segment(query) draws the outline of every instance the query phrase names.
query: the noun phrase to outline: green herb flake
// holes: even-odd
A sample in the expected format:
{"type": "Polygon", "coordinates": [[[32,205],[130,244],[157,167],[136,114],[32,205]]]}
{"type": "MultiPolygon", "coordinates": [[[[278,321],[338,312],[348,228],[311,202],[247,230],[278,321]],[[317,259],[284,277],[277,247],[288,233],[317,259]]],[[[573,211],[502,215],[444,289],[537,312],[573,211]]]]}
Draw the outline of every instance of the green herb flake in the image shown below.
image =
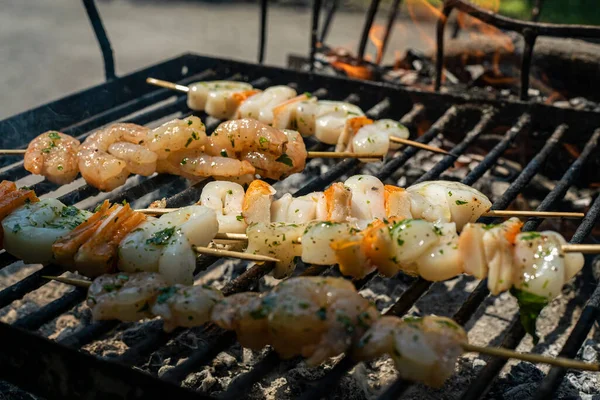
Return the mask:
{"type": "Polygon", "coordinates": [[[526,240],[524,241],[532,240],[538,238],[542,237],[541,236],[538,232],[530,232],[526,233],[521,236],[520,235],[520,240],[526,240]]]}
{"type": "Polygon", "coordinates": [[[539,315],[542,310],[549,302],[547,298],[536,295],[529,292],[517,289],[513,287],[510,291],[511,293],[517,300],[519,307],[520,320],[526,332],[532,336],[534,344],[539,343],[539,338],[536,332],[536,322],[539,315]]]}
{"type": "Polygon", "coordinates": [[[260,307],[250,312],[249,315],[254,319],[263,319],[268,317],[275,304],[275,297],[271,296],[266,296],[262,299],[260,307]]]}
{"type": "Polygon", "coordinates": [[[188,160],[188,158],[186,157],[182,159],[180,163],[182,165],[186,165],[188,160]]]}
{"type": "Polygon", "coordinates": [[[45,148],[41,150],[42,152],[46,154],[50,153],[51,149],[49,148],[45,148]]]}
{"type": "Polygon", "coordinates": [[[451,197],[453,196],[451,195],[453,195],[451,191],[448,191],[448,196],[451,197]]]}
{"type": "Polygon", "coordinates": [[[177,291],[177,288],[173,286],[169,286],[171,287],[160,288],[160,293],[157,298],[157,303],[159,304],[163,304],[169,300],[177,291]]]}
{"type": "Polygon", "coordinates": [[[60,164],[57,168],[57,170],[62,171],[63,170],[63,166],[61,165],[60,164]]]}
{"type": "Polygon", "coordinates": [[[188,126],[191,126],[193,122],[190,120],[188,120],[187,123],[188,126]]]}
{"type": "Polygon", "coordinates": [[[17,233],[18,232],[22,229],[20,225],[18,224],[17,224],[13,227],[12,231],[13,233],[17,233]]]}
{"type": "Polygon", "coordinates": [[[146,244],[163,245],[167,244],[169,240],[175,232],[176,227],[171,227],[154,233],[150,238],[146,240],[146,244]]]}
{"type": "Polygon", "coordinates": [[[54,131],[50,132],[49,132],[48,136],[53,140],[60,140],[61,138],[58,132],[54,131]]]}
{"type": "Polygon", "coordinates": [[[236,215],[236,220],[239,221],[243,221],[244,219],[243,215],[238,215],[237,217],[236,215]]]}
{"type": "Polygon", "coordinates": [[[323,307],[321,307],[316,313],[317,317],[319,317],[319,319],[323,321],[326,320],[326,309],[323,307]]]}
{"type": "Polygon", "coordinates": [[[292,159],[285,153],[282,154],[282,155],[278,157],[275,161],[282,163],[290,167],[294,167],[292,159]]]}
{"type": "Polygon", "coordinates": [[[124,274],[120,274],[116,276],[118,277],[116,278],[127,281],[129,280],[129,276],[124,274]]]}
{"type": "Polygon", "coordinates": [[[189,145],[189,143],[190,145],[193,139],[192,138],[188,138],[188,139],[185,145],[186,149],[189,145]]]}
{"type": "Polygon", "coordinates": [[[304,92],[304,95],[308,98],[312,98],[313,96],[313,94],[309,92],[304,92]]]}
{"type": "Polygon", "coordinates": [[[459,326],[455,323],[451,321],[445,320],[437,320],[436,323],[439,323],[437,324],[442,325],[448,327],[452,329],[457,330],[459,329],[459,326]]]}
{"type": "Polygon", "coordinates": [[[456,205],[464,205],[469,203],[467,201],[457,200],[455,202],[456,205]]]}
{"type": "Polygon", "coordinates": [[[228,154],[226,150],[221,150],[220,155],[223,157],[228,158],[228,154]]]}
{"type": "Polygon", "coordinates": [[[259,143],[261,147],[268,145],[269,141],[266,137],[261,136],[259,139],[259,143]]]}
{"type": "Polygon", "coordinates": [[[443,232],[441,228],[437,226],[434,225],[433,228],[434,233],[439,236],[442,236],[443,234],[443,232]]]}
{"type": "Polygon", "coordinates": [[[482,226],[482,228],[485,230],[489,230],[494,228],[499,225],[496,224],[487,224],[482,226]]]}

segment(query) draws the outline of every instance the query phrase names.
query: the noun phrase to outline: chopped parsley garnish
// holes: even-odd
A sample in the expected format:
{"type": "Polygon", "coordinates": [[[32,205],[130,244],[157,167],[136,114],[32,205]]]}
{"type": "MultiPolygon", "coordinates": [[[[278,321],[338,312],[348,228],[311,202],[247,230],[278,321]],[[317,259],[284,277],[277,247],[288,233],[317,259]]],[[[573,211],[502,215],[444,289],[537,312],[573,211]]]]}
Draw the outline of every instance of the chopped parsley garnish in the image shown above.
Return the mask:
{"type": "Polygon", "coordinates": [[[193,122],[190,120],[188,120],[187,123],[188,126],[191,126],[193,122]]]}
{"type": "Polygon", "coordinates": [[[467,201],[457,200],[455,201],[456,205],[464,205],[469,203],[467,201]]]}
{"type": "Polygon", "coordinates": [[[169,240],[175,232],[176,228],[177,227],[171,227],[154,233],[150,238],[146,240],[146,244],[163,245],[167,244],[169,240]]]}
{"type": "Polygon", "coordinates": [[[520,240],[532,240],[538,238],[542,237],[541,236],[538,232],[530,232],[523,234],[520,238],[520,240]]]}
{"type": "Polygon", "coordinates": [[[259,139],[259,143],[261,147],[266,146],[264,145],[268,145],[269,141],[268,139],[262,136],[259,139]]]}
{"type": "Polygon", "coordinates": [[[124,274],[120,274],[116,276],[118,277],[116,278],[127,281],[128,279],[129,281],[129,276],[124,274]]]}
{"type": "Polygon", "coordinates": [[[451,197],[453,196],[451,195],[453,195],[451,191],[448,191],[448,196],[451,197]]]}
{"type": "Polygon", "coordinates": [[[61,211],[60,216],[63,217],[71,217],[78,216],[80,212],[79,209],[73,206],[65,206],[61,211]]]}
{"type": "Polygon", "coordinates": [[[434,225],[433,228],[434,233],[439,236],[442,236],[443,234],[443,232],[441,228],[437,226],[434,225]]]}
{"type": "Polygon", "coordinates": [[[12,231],[13,233],[17,233],[18,232],[22,229],[20,225],[18,224],[17,224],[13,227],[12,231]]]}
{"type": "Polygon", "coordinates": [[[285,153],[282,154],[282,155],[278,157],[275,161],[282,163],[290,167],[294,167],[292,159],[285,153]]]}
{"type": "Polygon", "coordinates": [[[323,307],[321,307],[316,313],[320,320],[326,320],[326,309],[323,307]]]}
{"type": "Polygon", "coordinates": [[[109,293],[117,290],[121,288],[122,288],[122,286],[118,284],[105,284],[104,286],[103,284],[103,288],[106,292],[110,292],[109,293]]]}
{"type": "Polygon", "coordinates": [[[238,215],[237,217],[236,215],[236,220],[241,221],[245,220],[244,219],[243,215],[238,215]]]}
{"type": "Polygon", "coordinates": [[[498,225],[496,224],[485,224],[487,225],[483,225],[482,227],[484,230],[488,230],[492,229],[498,225]]]}
{"type": "Polygon", "coordinates": [[[173,286],[170,287],[160,288],[160,293],[157,298],[157,302],[158,304],[162,304],[164,303],[177,292],[177,288],[173,286]]]}
{"type": "Polygon", "coordinates": [[[313,96],[313,94],[309,92],[304,92],[304,95],[308,98],[312,98],[313,96]]]}
{"type": "Polygon", "coordinates": [[[275,297],[271,296],[265,296],[261,302],[261,306],[257,309],[250,312],[249,315],[254,319],[263,319],[267,317],[273,308],[275,304],[275,297]]]}
{"type": "Polygon", "coordinates": [[[450,321],[444,320],[437,320],[436,323],[443,325],[455,330],[458,330],[459,328],[456,324],[450,321]]]}
{"type": "Polygon", "coordinates": [[[61,138],[58,132],[54,131],[50,132],[49,132],[48,136],[53,140],[60,140],[61,138]]]}
{"type": "Polygon", "coordinates": [[[63,166],[61,165],[60,164],[57,168],[57,170],[62,171],[63,170],[63,166]]]}
{"type": "Polygon", "coordinates": [[[192,137],[192,139],[197,140],[201,139],[200,138],[198,133],[194,131],[193,131],[191,135],[192,137]]]}
{"type": "Polygon", "coordinates": [[[226,150],[221,150],[220,154],[222,155],[220,156],[227,158],[228,156],[228,154],[226,150]]]}
{"type": "Polygon", "coordinates": [[[182,165],[186,165],[188,160],[187,156],[186,158],[183,158],[180,163],[182,165]]]}
{"type": "Polygon", "coordinates": [[[190,145],[193,139],[192,138],[188,138],[188,139],[185,145],[186,149],[189,145],[189,143],[190,145]]]}

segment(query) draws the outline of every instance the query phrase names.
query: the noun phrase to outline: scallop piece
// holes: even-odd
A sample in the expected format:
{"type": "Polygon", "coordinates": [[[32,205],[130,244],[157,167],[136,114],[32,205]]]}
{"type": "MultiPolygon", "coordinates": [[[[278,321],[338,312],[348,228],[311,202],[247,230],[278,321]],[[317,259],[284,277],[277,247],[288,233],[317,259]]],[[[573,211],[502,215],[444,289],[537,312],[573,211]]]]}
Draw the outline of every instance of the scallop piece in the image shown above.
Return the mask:
{"type": "Polygon", "coordinates": [[[244,233],[246,229],[247,225],[244,220],[242,214],[243,200],[245,195],[243,187],[239,183],[224,181],[214,181],[206,184],[201,194],[200,200],[200,204],[215,211],[219,226],[219,233],[244,233]]]}
{"type": "Polygon", "coordinates": [[[384,186],[382,182],[375,177],[368,175],[356,175],[351,177],[344,182],[344,186],[348,187],[352,193],[352,199],[351,216],[359,220],[364,220],[370,222],[374,219],[385,219],[384,190],[384,186]]]}
{"type": "Polygon", "coordinates": [[[335,252],[330,246],[333,241],[350,237],[352,233],[357,231],[351,223],[335,223],[326,221],[309,224],[302,236],[302,262],[320,265],[330,265],[335,264],[337,260],[335,252]]]}
{"type": "Polygon", "coordinates": [[[315,124],[315,136],[320,141],[327,144],[336,144],[340,135],[342,134],[347,119],[359,116],[364,116],[364,112],[357,106],[350,103],[334,101],[319,100],[317,106],[315,124]]]}
{"type": "Polygon", "coordinates": [[[469,223],[464,226],[458,240],[458,248],[460,255],[463,260],[463,267],[465,273],[473,276],[478,279],[483,279],[487,277],[488,273],[488,266],[485,254],[485,250],[483,241],[483,237],[485,233],[484,225],[475,223],[469,223]]]}
{"type": "Polygon", "coordinates": [[[273,112],[274,108],[288,100],[294,98],[297,94],[295,90],[289,86],[277,85],[269,88],[250,97],[243,102],[238,109],[236,118],[253,118],[267,124],[273,124],[274,115],[273,112]]]}
{"type": "Polygon", "coordinates": [[[189,88],[187,102],[188,107],[193,110],[204,111],[206,108],[210,93],[219,93],[222,97],[224,103],[228,98],[222,96],[229,96],[234,93],[252,90],[252,85],[243,82],[227,81],[207,81],[205,82],[197,82],[189,85],[189,88]]]}
{"type": "Polygon", "coordinates": [[[418,275],[418,267],[417,260],[428,251],[439,243],[439,237],[434,225],[424,220],[416,220],[406,219],[393,224],[389,229],[392,241],[395,245],[395,253],[396,261],[404,272],[414,275],[418,275]]]}
{"type": "Polygon", "coordinates": [[[522,227],[522,223],[517,218],[512,218],[500,224],[490,227],[485,227],[485,231],[483,235],[483,243],[486,261],[488,266],[488,287],[491,293],[496,295],[511,288],[513,284],[514,267],[513,264],[513,249],[515,237],[522,227]]]}
{"type": "Polygon", "coordinates": [[[244,197],[242,209],[242,214],[247,224],[249,225],[253,223],[267,223],[271,222],[271,203],[276,191],[272,186],[261,180],[254,180],[249,186],[244,197]]]}
{"type": "Polygon", "coordinates": [[[455,277],[463,272],[463,261],[460,253],[458,249],[458,236],[455,223],[447,223],[433,226],[433,230],[438,237],[438,243],[432,247],[416,261],[419,274],[423,279],[431,281],[444,281],[455,277]]]}

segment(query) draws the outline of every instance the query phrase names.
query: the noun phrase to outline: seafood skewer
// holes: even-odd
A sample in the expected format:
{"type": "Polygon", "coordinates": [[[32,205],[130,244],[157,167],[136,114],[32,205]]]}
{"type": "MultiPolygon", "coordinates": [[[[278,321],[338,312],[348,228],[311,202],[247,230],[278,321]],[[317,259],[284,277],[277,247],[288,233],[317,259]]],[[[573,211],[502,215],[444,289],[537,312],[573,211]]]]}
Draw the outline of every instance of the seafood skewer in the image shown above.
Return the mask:
{"type": "Polygon", "coordinates": [[[263,293],[244,292],[225,297],[221,292],[206,285],[186,287],[178,285],[168,286],[157,273],[103,275],[92,282],[59,277],[46,278],[89,288],[87,302],[95,319],[118,319],[124,321],[137,321],[149,317],[160,316],[164,321],[164,329],[170,331],[178,327],[193,327],[212,322],[222,328],[236,331],[241,346],[259,349],[270,344],[284,359],[299,355],[306,357],[308,366],[318,365],[329,358],[347,352],[356,362],[372,360],[386,354],[390,355],[402,377],[438,387],[453,374],[457,358],[464,352],[477,352],[503,358],[511,358],[583,370],[600,371],[600,366],[569,359],[522,353],[507,349],[482,347],[469,344],[466,333],[462,327],[449,318],[434,316],[400,318],[391,316],[381,316],[375,308],[357,292],[352,283],[340,278],[306,277],[292,278],[281,283],[269,292],[263,293]]]}
{"type": "Polygon", "coordinates": [[[387,119],[374,122],[364,117],[364,112],[358,107],[349,103],[334,101],[320,100],[308,93],[297,95],[295,90],[287,86],[273,86],[263,91],[255,90],[247,83],[227,81],[215,81],[199,82],[184,86],[148,77],[146,83],[186,93],[188,97],[188,107],[193,110],[204,111],[209,115],[221,119],[244,118],[253,118],[281,129],[293,129],[305,136],[313,135],[320,141],[327,144],[337,144],[336,151],[344,152],[387,154],[390,149],[398,149],[400,144],[416,147],[429,151],[446,155],[452,154],[439,148],[408,139],[409,133],[407,129],[396,121],[387,119]]]}
{"type": "Polygon", "coordinates": [[[129,123],[116,123],[93,133],[82,143],[66,134],[54,131],[45,132],[32,140],[24,154],[24,168],[30,172],[44,176],[50,181],[57,184],[66,184],[74,180],[80,172],[87,183],[103,191],[109,191],[124,184],[130,174],[149,176],[155,173],[167,173],[195,179],[210,177],[251,180],[255,173],[265,178],[280,179],[304,169],[307,158],[360,158],[369,161],[378,160],[384,157],[384,153],[366,152],[307,152],[301,136],[295,131],[275,128],[253,119],[241,119],[229,121],[219,125],[211,136],[206,135],[205,127],[199,118],[192,116],[181,120],[175,119],[153,129],[129,123]]]}

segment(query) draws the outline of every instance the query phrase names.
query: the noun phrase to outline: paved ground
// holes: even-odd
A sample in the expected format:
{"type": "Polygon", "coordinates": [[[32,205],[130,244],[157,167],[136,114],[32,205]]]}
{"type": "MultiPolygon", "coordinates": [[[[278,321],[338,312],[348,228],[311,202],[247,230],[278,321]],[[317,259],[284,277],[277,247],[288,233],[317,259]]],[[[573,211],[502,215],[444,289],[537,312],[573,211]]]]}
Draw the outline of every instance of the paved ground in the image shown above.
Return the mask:
{"type": "MultiPolygon", "coordinates": [[[[72,0],[33,1],[3,0],[0,18],[0,119],[101,82],[103,78],[101,56],[81,2],[72,0]]],[[[164,0],[160,2],[125,0],[99,1],[99,9],[115,51],[117,74],[123,74],[188,51],[204,54],[252,61],[256,59],[258,44],[258,8],[251,4],[213,4],[191,1],[164,0]]],[[[289,53],[308,54],[310,15],[308,8],[272,7],[269,14],[269,33],[266,63],[283,66],[289,53]]],[[[345,46],[355,50],[364,18],[362,13],[339,12],[336,17],[328,42],[332,45],[345,46]]],[[[428,44],[410,21],[399,21],[388,50],[389,58],[393,58],[394,49],[423,48],[428,44]]],[[[426,33],[433,34],[433,26],[425,25],[426,33]]]]}

